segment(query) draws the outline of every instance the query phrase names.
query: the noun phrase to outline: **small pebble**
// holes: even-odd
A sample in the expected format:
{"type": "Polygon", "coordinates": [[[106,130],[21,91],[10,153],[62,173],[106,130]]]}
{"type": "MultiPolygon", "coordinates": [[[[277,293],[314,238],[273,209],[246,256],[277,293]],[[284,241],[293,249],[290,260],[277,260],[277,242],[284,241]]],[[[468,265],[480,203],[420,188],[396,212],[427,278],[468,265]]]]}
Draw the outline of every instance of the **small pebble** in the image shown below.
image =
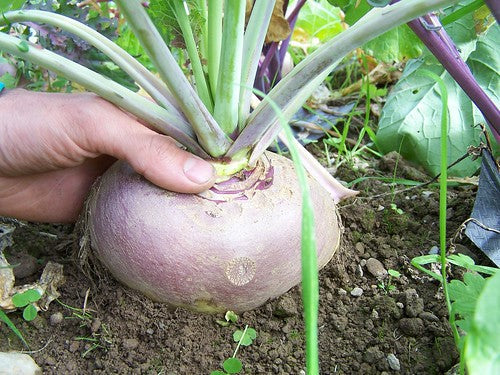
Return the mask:
{"type": "Polygon", "coordinates": [[[360,266],[365,267],[367,262],[365,259],[361,259],[360,262],[360,266]]]}
{"type": "Polygon", "coordinates": [[[430,312],[425,312],[425,311],[421,313],[420,312],[419,316],[421,319],[429,321],[438,322],[439,322],[439,318],[437,316],[430,312]]]}
{"type": "Polygon", "coordinates": [[[398,307],[401,309],[405,308],[404,307],[403,303],[399,302],[397,302],[396,305],[398,307]]]}
{"type": "Polygon", "coordinates": [[[431,247],[431,248],[428,253],[430,255],[435,255],[439,253],[439,248],[438,246],[435,246],[431,247]]]}
{"type": "Polygon", "coordinates": [[[147,334],[152,335],[154,334],[154,330],[150,328],[149,327],[146,331],[147,334]]]}
{"type": "Polygon", "coordinates": [[[341,288],[338,289],[338,294],[341,295],[346,295],[347,293],[347,291],[345,289],[341,288]]]}
{"type": "Polygon", "coordinates": [[[45,365],[52,366],[53,366],[57,363],[56,362],[55,358],[51,356],[47,356],[45,359],[45,365]]]}
{"type": "Polygon", "coordinates": [[[54,326],[62,323],[64,319],[63,314],[60,312],[56,312],[50,316],[50,324],[54,326]]]}
{"type": "Polygon", "coordinates": [[[131,339],[126,339],[123,341],[123,345],[124,349],[128,350],[132,350],[136,348],[139,344],[138,340],[133,338],[131,339]]]}
{"type": "Polygon", "coordinates": [[[278,317],[281,318],[285,318],[294,316],[298,314],[298,311],[296,302],[290,297],[286,295],[279,299],[277,303],[273,312],[273,315],[278,317]]]}
{"type": "Polygon", "coordinates": [[[373,319],[377,319],[379,318],[379,314],[378,314],[377,310],[373,309],[375,310],[372,310],[371,316],[373,319]]]}
{"type": "Polygon", "coordinates": [[[358,242],[355,244],[355,248],[356,250],[359,254],[363,254],[365,251],[364,244],[360,242],[358,242]]]}
{"type": "Polygon", "coordinates": [[[93,320],[91,326],[91,331],[92,333],[96,333],[100,328],[101,326],[101,322],[99,318],[97,318],[93,320]]]}
{"type": "Polygon", "coordinates": [[[359,277],[363,277],[364,275],[364,273],[361,265],[359,263],[357,269],[359,276],[359,277]]]}
{"type": "Polygon", "coordinates": [[[434,193],[431,191],[423,191],[421,194],[423,198],[427,199],[434,193]]]}
{"type": "Polygon", "coordinates": [[[400,369],[401,369],[399,360],[394,354],[390,353],[387,357],[387,360],[390,368],[395,371],[400,371],[400,369]]]}
{"type": "Polygon", "coordinates": [[[73,353],[79,350],[80,346],[80,342],[76,341],[75,341],[71,342],[71,343],[69,347],[69,351],[73,353]]]}
{"type": "Polygon", "coordinates": [[[385,277],[388,273],[381,262],[377,259],[373,258],[369,258],[366,262],[366,266],[369,273],[378,278],[381,278],[385,277]]]}
{"type": "Polygon", "coordinates": [[[384,206],[380,205],[379,205],[377,209],[377,211],[382,211],[386,208],[384,206]]]}
{"type": "Polygon", "coordinates": [[[363,294],[363,290],[361,288],[357,287],[356,287],[352,289],[350,293],[352,296],[357,297],[361,296],[363,294]]]}

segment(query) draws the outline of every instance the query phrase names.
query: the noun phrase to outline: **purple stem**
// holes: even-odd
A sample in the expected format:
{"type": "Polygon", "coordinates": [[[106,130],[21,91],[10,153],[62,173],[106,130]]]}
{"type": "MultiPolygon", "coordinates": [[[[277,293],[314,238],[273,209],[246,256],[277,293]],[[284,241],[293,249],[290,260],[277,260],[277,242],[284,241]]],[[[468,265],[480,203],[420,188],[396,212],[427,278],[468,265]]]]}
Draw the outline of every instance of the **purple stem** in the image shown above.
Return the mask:
{"type": "Polygon", "coordinates": [[[301,9],[305,4],[307,0],[300,0],[297,4],[296,6],[289,16],[287,20],[289,24],[292,31],[292,32],[284,41],[283,40],[279,49],[279,55],[281,63],[283,61],[290,42],[295,25],[297,21],[299,12],[301,9]]]}
{"type": "MultiPolygon", "coordinates": [[[[277,52],[279,47],[280,42],[272,42],[269,47],[265,55],[264,61],[261,64],[259,68],[258,76],[264,76],[267,72],[272,81],[276,74],[277,73],[272,71],[268,72],[267,71],[273,57],[277,52]]],[[[290,25],[292,32],[297,20],[299,11],[304,5],[307,0],[300,0],[289,16],[287,20],[290,25]]],[[[280,67],[287,49],[291,37],[291,33],[282,43],[282,46],[279,50],[279,63],[280,67]]],[[[284,5],[285,7],[284,11],[286,11],[287,1],[284,5]]]]}
{"type": "Polygon", "coordinates": [[[460,56],[457,49],[449,36],[441,25],[437,16],[433,14],[427,14],[427,15],[409,22],[408,25],[423,42],[469,97],[476,105],[482,113],[495,137],[498,143],[500,141],[500,111],[489,97],[478,84],[467,65],[460,56]]]}
{"type": "Polygon", "coordinates": [[[500,23],[500,2],[497,0],[484,0],[484,1],[488,7],[495,18],[497,23],[500,23]]]}

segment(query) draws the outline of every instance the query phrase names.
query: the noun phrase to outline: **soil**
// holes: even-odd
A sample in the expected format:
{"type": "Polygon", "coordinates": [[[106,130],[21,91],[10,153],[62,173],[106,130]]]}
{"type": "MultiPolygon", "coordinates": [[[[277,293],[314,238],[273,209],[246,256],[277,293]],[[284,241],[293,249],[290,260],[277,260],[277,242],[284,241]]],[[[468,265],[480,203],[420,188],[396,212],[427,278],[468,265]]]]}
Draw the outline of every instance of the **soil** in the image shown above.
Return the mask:
{"type": "MultiPolygon", "coordinates": [[[[31,346],[30,354],[43,369],[44,374],[208,374],[213,370],[222,370],[221,363],[233,354],[236,346],[232,336],[234,331],[248,326],[256,329],[257,337],[252,345],[241,348],[238,354],[245,374],[305,374],[304,329],[299,286],[258,309],[241,314],[237,322],[222,327],[223,316],[202,315],[156,303],[119,284],[110,277],[94,282],[85,276],[72,259],[72,250],[76,240],[72,226],[26,224],[18,226],[14,234],[14,245],[8,250],[27,270],[18,284],[35,281],[39,277],[43,264],[50,260],[63,264],[66,280],[60,289],[61,297],[31,323],[25,322],[18,311],[9,315],[31,346]]],[[[396,187],[376,179],[367,179],[355,186],[360,192],[359,197],[340,203],[340,210],[345,229],[341,247],[332,260],[320,273],[319,341],[321,374],[443,374],[457,363],[458,356],[447,320],[447,312],[439,283],[416,270],[409,264],[413,257],[429,253],[439,242],[437,188],[430,186],[398,192],[396,187]],[[400,272],[401,276],[390,281],[393,287],[389,288],[387,275],[384,279],[385,289],[375,275],[391,269],[400,272]]],[[[451,237],[468,217],[472,209],[476,188],[470,184],[448,189],[448,233],[451,237]]],[[[363,176],[394,176],[393,155],[378,161],[368,162],[362,169],[344,166],[337,171],[337,176],[347,181],[363,176]]],[[[5,325],[0,324],[0,351],[25,349],[16,337],[5,325]]],[[[488,264],[468,240],[462,237],[456,240],[456,251],[466,253],[480,263],[488,264]]],[[[421,178],[422,173],[400,160],[397,170],[398,177],[421,178]]],[[[455,269],[450,277],[460,277],[459,270],[455,269]]]]}

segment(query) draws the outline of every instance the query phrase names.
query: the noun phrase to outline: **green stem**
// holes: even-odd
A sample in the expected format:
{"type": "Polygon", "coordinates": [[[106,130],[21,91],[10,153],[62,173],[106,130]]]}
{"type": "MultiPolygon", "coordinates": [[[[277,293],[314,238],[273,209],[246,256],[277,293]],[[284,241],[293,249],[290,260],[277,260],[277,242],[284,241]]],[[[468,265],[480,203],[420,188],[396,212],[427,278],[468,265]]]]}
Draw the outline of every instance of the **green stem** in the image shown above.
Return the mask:
{"type": "Polygon", "coordinates": [[[459,348],[460,342],[460,337],[455,322],[455,316],[452,311],[452,307],[448,289],[447,277],[446,238],[446,228],[447,220],[446,216],[447,206],[447,183],[448,155],[447,151],[449,119],[448,112],[448,92],[443,80],[437,74],[424,69],[421,73],[433,79],[439,85],[442,105],[441,122],[440,153],[440,177],[439,181],[440,185],[439,216],[440,242],[440,253],[441,273],[443,290],[447,307],[449,314],[449,321],[454,337],[455,343],[459,348]]]}
{"type": "Polygon", "coordinates": [[[214,116],[224,132],[228,135],[232,134],[237,127],[238,121],[238,107],[240,86],[243,45],[245,13],[246,4],[246,0],[226,0],[224,8],[224,17],[222,41],[222,51],[220,63],[218,80],[215,99],[214,116]]]}
{"type": "Polygon", "coordinates": [[[163,39],[139,1],[135,0],[116,0],[117,4],[146,52],[157,69],[160,75],[172,92],[194,130],[201,145],[211,156],[216,157],[224,155],[232,143],[219,126],[189,83],[163,39]]]}
{"type": "Polygon", "coordinates": [[[212,98],[209,91],[203,70],[198,50],[191,27],[186,9],[182,0],[176,0],[173,2],[175,15],[181,29],[193,72],[197,92],[203,102],[209,111],[213,113],[213,105],[212,98]]]}
{"type": "Polygon", "coordinates": [[[161,105],[170,112],[180,117],[185,117],[177,108],[177,103],[163,82],[156,77],[134,58],[116,44],[93,29],[77,21],[65,16],[50,12],[34,10],[24,10],[22,11],[14,11],[5,13],[0,20],[0,27],[7,23],[26,22],[44,23],[61,29],[75,35],[101,51],[120,67],[152,97],[157,103],[161,105]]]}
{"type": "Polygon", "coordinates": [[[184,145],[194,153],[202,157],[208,156],[193,138],[194,134],[189,124],[182,119],[174,116],[162,107],[113,81],[72,61],[47,50],[29,47],[25,48],[22,40],[4,33],[0,33],[0,50],[1,50],[46,68],[66,78],[83,86],[134,115],[144,120],[159,131],[172,137],[184,145]]]}
{"type": "Polygon", "coordinates": [[[212,95],[215,99],[218,80],[222,40],[222,28],[223,6],[223,0],[210,0],[208,3],[208,34],[210,37],[210,42],[208,45],[208,66],[209,78],[212,95]]]}
{"type": "MultiPolygon", "coordinates": [[[[323,45],[303,60],[272,89],[269,95],[282,111],[286,114],[293,115],[307,99],[317,86],[311,85],[311,81],[321,76],[326,77],[330,72],[346,54],[379,35],[395,27],[422,15],[455,3],[459,0],[403,0],[395,4],[381,8],[375,8],[370,11],[352,26],[323,45]]],[[[230,156],[250,147],[254,144],[273,127],[278,127],[275,113],[267,102],[263,101],[250,115],[245,128],[233,144],[227,155],[230,156]]],[[[261,150],[265,150],[273,140],[271,139],[267,145],[262,145],[261,150]]],[[[279,134],[279,130],[273,133],[279,134]]]]}
{"type": "Polygon", "coordinates": [[[253,6],[251,15],[248,22],[244,35],[242,68],[241,77],[241,83],[239,105],[239,113],[238,126],[240,132],[243,128],[250,112],[250,103],[253,92],[246,87],[253,87],[253,86],[262,50],[269,24],[275,4],[275,0],[256,0],[253,6]]]}
{"type": "Polygon", "coordinates": [[[287,138],[290,152],[295,168],[302,194],[302,213],[301,246],[302,282],[302,296],[304,308],[305,329],[306,337],[306,364],[307,374],[312,375],[319,375],[318,327],[319,287],[316,243],[315,239],[314,212],[305,170],[302,164],[300,155],[298,150],[294,143],[294,137],[286,118],[280,110],[279,106],[275,103],[263,92],[258,92],[258,94],[263,96],[276,113],[287,138]]]}
{"type": "Polygon", "coordinates": [[[201,29],[201,34],[199,37],[199,46],[201,55],[203,60],[208,60],[208,47],[209,43],[208,42],[209,38],[208,29],[208,13],[207,0],[198,0],[197,5],[198,8],[202,14],[203,20],[203,25],[201,29]]]}

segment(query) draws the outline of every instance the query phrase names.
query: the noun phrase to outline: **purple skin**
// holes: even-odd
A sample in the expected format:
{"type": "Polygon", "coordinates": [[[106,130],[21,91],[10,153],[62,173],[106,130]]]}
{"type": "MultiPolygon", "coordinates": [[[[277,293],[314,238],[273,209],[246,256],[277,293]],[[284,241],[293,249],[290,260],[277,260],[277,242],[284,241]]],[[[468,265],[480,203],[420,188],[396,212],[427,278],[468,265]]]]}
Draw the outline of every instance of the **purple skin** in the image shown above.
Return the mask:
{"type": "MultiPolygon", "coordinates": [[[[217,197],[225,197],[225,201],[203,198],[197,195],[179,194],[163,190],[153,185],[137,174],[125,163],[117,162],[103,177],[91,202],[89,224],[92,246],[98,257],[118,280],[156,300],[202,312],[246,311],[257,307],[289,290],[301,281],[301,194],[291,160],[266,152],[274,173],[270,186],[248,189],[250,199],[232,199],[234,195],[217,192],[217,197]]],[[[342,229],[336,206],[326,191],[313,180],[309,180],[316,220],[316,235],[319,268],[323,267],[331,258],[338,247],[342,229]]]]}

